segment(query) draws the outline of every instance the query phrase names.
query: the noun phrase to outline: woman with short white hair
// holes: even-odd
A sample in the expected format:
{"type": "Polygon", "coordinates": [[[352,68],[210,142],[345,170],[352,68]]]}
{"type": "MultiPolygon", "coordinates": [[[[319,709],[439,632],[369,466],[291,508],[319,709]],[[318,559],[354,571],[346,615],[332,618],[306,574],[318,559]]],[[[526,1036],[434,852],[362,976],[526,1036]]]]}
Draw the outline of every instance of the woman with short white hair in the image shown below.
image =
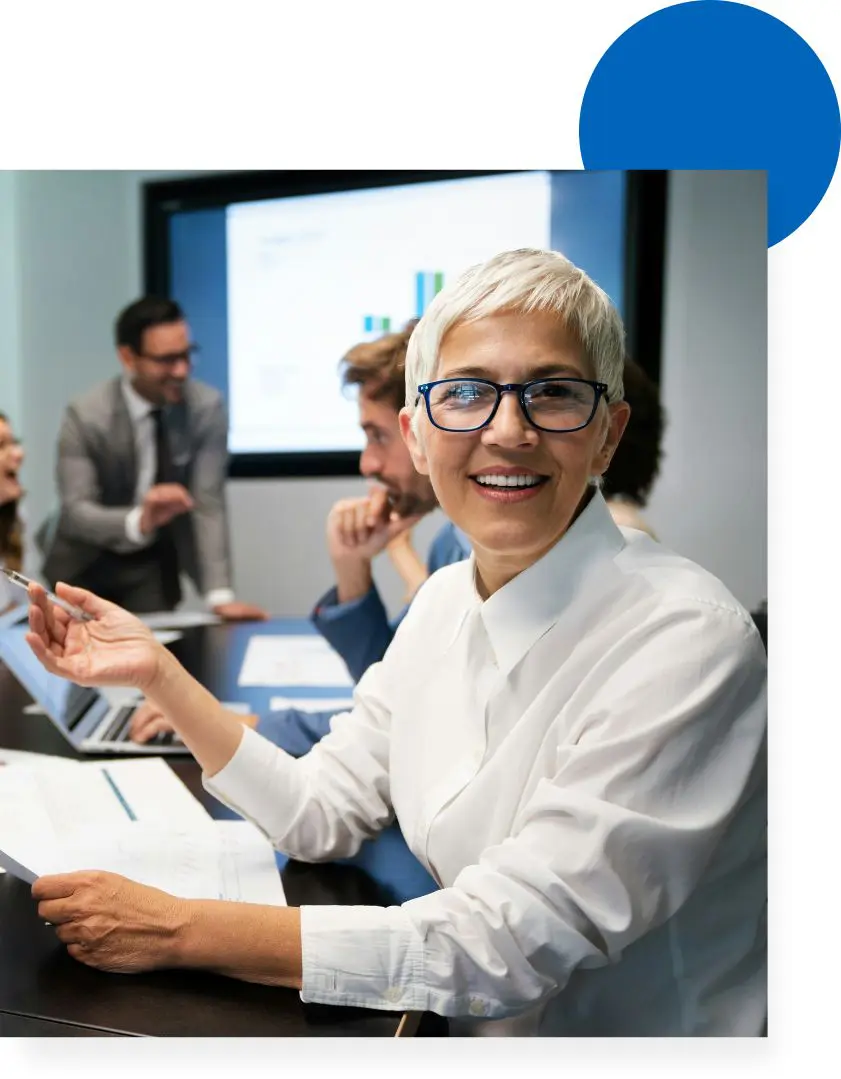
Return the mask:
{"type": "Polygon", "coordinates": [[[189,676],[138,620],[85,591],[62,586],[59,592],[95,617],[90,623],[70,621],[33,587],[29,641],[46,668],[83,684],[134,684],[165,712],[202,765],[207,788],[261,828],[277,848],[304,862],[348,857],[396,816],[410,848],[440,884],[439,891],[396,907],[269,907],[181,900],[113,875],[83,873],[41,878],[32,888],[40,909],[75,958],[102,969],[125,972],[186,965],[300,990],[305,1001],[438,1013],[451,1018],[451,1032],[571,1035],[759,1035],[765,1018],[765,654],[750,617],[717,579],[638,532],[630,540],[614,525],[597,485],[622,435],[630,411],[622,399],[623,332],[620,318],[603,291],[557,252],[507,252],[472,270],[438,295],[412,335],[407,362],[407,403],[400,422],[418,470],[428,474],[445,514],[471,538],[473,557],[436,573],[423,585],[384,659],[359,681],[352,711],[335,719],[330,734],[305,757],[295,760],[242,725],[189,676]]]}

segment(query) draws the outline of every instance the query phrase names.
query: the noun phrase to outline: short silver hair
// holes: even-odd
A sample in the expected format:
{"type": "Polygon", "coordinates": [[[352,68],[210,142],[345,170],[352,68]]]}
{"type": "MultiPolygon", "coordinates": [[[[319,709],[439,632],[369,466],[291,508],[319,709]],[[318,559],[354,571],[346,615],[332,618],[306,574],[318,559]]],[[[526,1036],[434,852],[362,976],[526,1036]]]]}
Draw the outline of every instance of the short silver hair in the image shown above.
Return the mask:
{"type": "Polygon", "coordinates": [[[465,271],[457,280],[437,294],[416,327],[409,342],[406,361],[406,403],[413,415],[413,424],[417,433],[417,386],[435,378],[442,339],[457,324],[474,321],[505,311],[526,312],[554,311],[578,341],[596,379],[607,384],[610,403],[623,398],[624,329],[620,315],[608,296],[587,274],[558,252],[535,249],[519,249],[502,253],[465,271]]]}

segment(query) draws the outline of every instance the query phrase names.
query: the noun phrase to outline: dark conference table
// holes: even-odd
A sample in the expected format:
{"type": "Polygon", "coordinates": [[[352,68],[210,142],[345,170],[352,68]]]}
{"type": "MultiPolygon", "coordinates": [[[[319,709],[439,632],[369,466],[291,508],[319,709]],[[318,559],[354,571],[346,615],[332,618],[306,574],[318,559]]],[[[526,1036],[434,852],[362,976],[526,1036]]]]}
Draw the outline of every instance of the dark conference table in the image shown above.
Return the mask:
{"type": "MultiPolygon", "coordinates": [[[[164,971],[138,975],[112,975],[93,970],[71,959],[51,928],[39,919],[27,885],[4,873],[0,877],[0,1036],[89,1036],[126,1035],[149,1036],[396,1036],[402,1013],[305,1004],[294,990],[254,985],[199,971],[164,971]]],[[[222,700],[247,700],[256,711],[268,708],[268,698],[277,690],[237,688],[236,680],[247,641],[253,633],[272,633],[272,623],[190,628],[170,647],[187,668],[222,700]]],[[[354,865],[310,865],[289,862],[280,874],[289,904],[386,904],[394,901],[395,891],[354,865]]],[[[22,713],[31,698],[0,662],[0,747],[74,757],[75,752],[45,716],[22,713]]],[[[231,816],[202,786],[199,768],[192,756],[167,757],[172,768],[214,817],[231,816]]],[[[426,1019],[428,1033],[446,1033],[433,1016],[426,1019]]]]}

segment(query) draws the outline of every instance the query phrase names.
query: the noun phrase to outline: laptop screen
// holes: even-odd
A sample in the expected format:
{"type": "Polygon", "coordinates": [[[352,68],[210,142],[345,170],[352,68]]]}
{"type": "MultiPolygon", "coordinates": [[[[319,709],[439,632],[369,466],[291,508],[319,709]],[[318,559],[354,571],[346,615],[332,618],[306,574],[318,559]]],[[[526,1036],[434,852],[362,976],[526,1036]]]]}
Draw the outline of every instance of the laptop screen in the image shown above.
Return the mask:
{"type": "MultiPolygon", "coordinates": [[[[90,732],[91,726],[86,715],[92,704],[102,698],[99,690],[79,686],[47,671],[38,660],[25,640],[26,625],[13,626],[0,629],[0,657],[33,698],[53,720],[66,730],[74,734],[73,741],[77,741],[77,726],[85,730],[78,730],[78,734],[83,736],[90,732]],[[85,723],[79,722],[85,716],[85,723]]],[[[107,702],[102,699],[104,707],[103,712],[107,710],[107,702]]]]}

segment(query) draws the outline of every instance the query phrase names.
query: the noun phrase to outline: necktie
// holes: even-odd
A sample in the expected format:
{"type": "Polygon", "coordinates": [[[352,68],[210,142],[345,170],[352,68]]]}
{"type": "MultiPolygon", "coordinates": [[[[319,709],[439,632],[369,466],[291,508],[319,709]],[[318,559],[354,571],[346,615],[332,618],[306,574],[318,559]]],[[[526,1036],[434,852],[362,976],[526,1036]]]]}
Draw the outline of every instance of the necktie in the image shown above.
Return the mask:
{"type": "MultiPolygon", "coordinates": [[[[160,565],[163,597],[168,606],[176,607],[181,598],[178,556],[172,522],[158,530],[158,539],[155,545],[160,565]]],[[[175,483],[176,478],[162,409],[155,409],[150,413],[154,423],[155,437],[156,467],[154,484],[175,483]]]]}
{"type": "Polygon", "coordinates": [[[154,422],[155,434],[156,468],[154,483],[158,484],[175,482],[175,475],[166,428],[164,422],[162,409],[158,408],[151,411],[151,416],[154,422]]]}

